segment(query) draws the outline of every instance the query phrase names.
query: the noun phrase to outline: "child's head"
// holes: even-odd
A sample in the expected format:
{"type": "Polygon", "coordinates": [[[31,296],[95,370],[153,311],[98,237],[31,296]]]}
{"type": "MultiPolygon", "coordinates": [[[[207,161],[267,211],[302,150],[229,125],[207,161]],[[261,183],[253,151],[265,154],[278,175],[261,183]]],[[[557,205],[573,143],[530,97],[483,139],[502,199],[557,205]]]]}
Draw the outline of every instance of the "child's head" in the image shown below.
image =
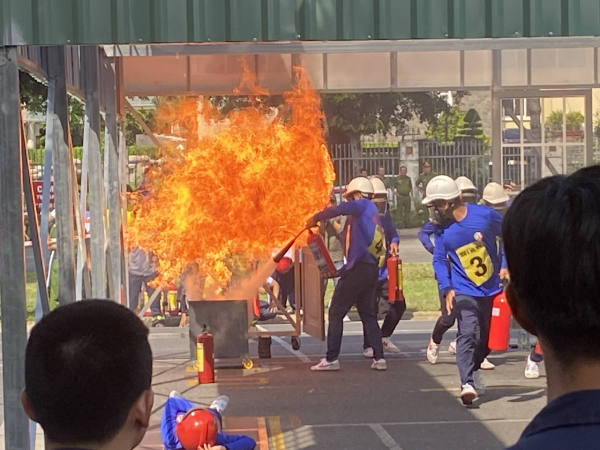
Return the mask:
{"type": "Polygon", "coordinates": [[[63,446],[80,447],[118,442],[122,447],[133,448],[137,446],[146,432],[153,403],[152,381],[152,355],[148,340],[148,330],[134,313],[112,301],[106,300],[85,300],[69,305],[60,307],[45,317],[33,328],[27,345],[25,359],[25,387],[22,397],[23,406],[30,418],[40,423],[50,443],[63,446]]]}
{"type": "Polygon", "coordinates": [[[184,416],[179,421],[176,428],[176,434],[184,450],[198,450],[206,445],[213,446],[215,445],[220,426],[219,421],[215,413],[208,410],[199,408],[191,410],[184,416]]]}

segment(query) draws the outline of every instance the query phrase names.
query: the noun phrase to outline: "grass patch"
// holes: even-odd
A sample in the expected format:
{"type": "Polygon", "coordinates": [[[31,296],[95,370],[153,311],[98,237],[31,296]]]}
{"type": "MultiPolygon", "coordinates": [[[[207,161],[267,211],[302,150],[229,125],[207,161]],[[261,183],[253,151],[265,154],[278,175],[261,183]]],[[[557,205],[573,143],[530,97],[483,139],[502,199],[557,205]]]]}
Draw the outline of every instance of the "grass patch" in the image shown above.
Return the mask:
{"type": "Polygon", "coordinates": [[[35,309],[37,293],[37,279],[35,273],[26,273],[26,298],[27,320],[30,321],[35,321],[35,309]]]}
{"type": "MultiPolygon", "coordinates": [[[[437,283],[434,277],[434,272],[431,263],[403,263],[404,287],[404,292],[406,299],[407,309],[411,311],[439,311],[440,306],[437,287],[437,283]]],[[[325,294],[325,309],[328,310],[328,305],[333,293],[333,282],[329,280],[325,294]]]]}

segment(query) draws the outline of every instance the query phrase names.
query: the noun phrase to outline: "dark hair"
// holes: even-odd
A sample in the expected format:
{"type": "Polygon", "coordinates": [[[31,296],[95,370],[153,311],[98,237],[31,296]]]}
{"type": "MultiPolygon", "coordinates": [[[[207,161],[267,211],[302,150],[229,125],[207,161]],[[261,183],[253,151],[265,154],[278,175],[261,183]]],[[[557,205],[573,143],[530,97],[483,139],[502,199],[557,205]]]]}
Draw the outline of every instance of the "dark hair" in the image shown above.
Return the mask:
{"type": "Polygon", "coordinates": [[[368,173],[368,170],[367,169],[363,167],[363,168],[360,169],[359,173],[366,172],[368,173]]]}
{"type": "Polygon", "coordinates": [[[152,355],[148,339],[148,329],[135,314],[117,303],[107,300],[85,300],[58,308],[45,317],[33,328],[27,345],[25,359],[25,391],[35,419],[39,422],[50,441],[62,444],[93,443],[103,444],[113,438],[123,425],[134,403],[144,391],[150,389],[152,380],[152,355]]]}
{"type": "Polygon", "coordinates": [[[511,280],[511,288],[515,302],[523,309],[527,319],[553,350],[559,360],[567,364],[578,358],[600,360],[600,347],[588,344],[596,341],[600,333],[600,166],[592,166],[578,171],[570,176],[556,176],[540,180],[520,194],[506,213],[503,226],[503,239],[511,280]]]}

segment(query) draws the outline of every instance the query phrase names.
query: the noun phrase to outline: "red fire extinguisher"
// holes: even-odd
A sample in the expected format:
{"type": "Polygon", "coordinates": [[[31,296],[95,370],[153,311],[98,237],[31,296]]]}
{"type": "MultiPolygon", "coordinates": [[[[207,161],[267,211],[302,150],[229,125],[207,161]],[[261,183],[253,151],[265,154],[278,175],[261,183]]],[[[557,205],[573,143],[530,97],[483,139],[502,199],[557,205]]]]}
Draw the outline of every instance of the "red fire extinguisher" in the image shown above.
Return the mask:
{"type": "Polygon", "coordinates": [[[506,351],[509,345],[512,314],[505,295],[504,290],[493,299],[492,312],[489,335],[488,344],[489,349],[495,351],[506,351]]]}
{"type": "Polygon", "coordinates": [[[197,356],[198,378],[199,384],[203,384],[214,383],[215,379],[214,374],[214,340],[213,335],[208,333],[205,324],[203,327],[202,333],[197,336],[197,356]]]}
{"type": "Polygon", "coordinates": [[[315,234],[310,230],[308,230],[309,235],[307,239],[307,242],[313,256],[321,273],[325,275],[335,273],[336,269],[334,264],[322,238],[319,234],[315,234]]]}
{"type": "Polygon", "coordinates": [[[405,301],[403,293],[403,282],[402,261],[397,255],[392,255],[387,260],[388,282],[388,299],[390,302],[405,301]]]}

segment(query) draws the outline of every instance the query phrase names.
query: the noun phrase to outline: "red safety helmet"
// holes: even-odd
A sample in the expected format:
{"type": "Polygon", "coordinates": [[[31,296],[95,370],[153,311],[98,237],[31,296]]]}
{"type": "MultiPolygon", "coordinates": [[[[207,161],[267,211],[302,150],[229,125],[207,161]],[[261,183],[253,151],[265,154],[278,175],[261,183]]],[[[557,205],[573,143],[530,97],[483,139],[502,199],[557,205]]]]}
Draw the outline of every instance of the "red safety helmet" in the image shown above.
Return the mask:
{"type": "Polygon", "coordinates": [[[213,447],[216,443],[217,435],[219,431],[219,422],[216,416],[206,409],[193,409],[186,414],[176,427],[176,434],[184,450],[197,450],[207,444],[213,447]]]}

